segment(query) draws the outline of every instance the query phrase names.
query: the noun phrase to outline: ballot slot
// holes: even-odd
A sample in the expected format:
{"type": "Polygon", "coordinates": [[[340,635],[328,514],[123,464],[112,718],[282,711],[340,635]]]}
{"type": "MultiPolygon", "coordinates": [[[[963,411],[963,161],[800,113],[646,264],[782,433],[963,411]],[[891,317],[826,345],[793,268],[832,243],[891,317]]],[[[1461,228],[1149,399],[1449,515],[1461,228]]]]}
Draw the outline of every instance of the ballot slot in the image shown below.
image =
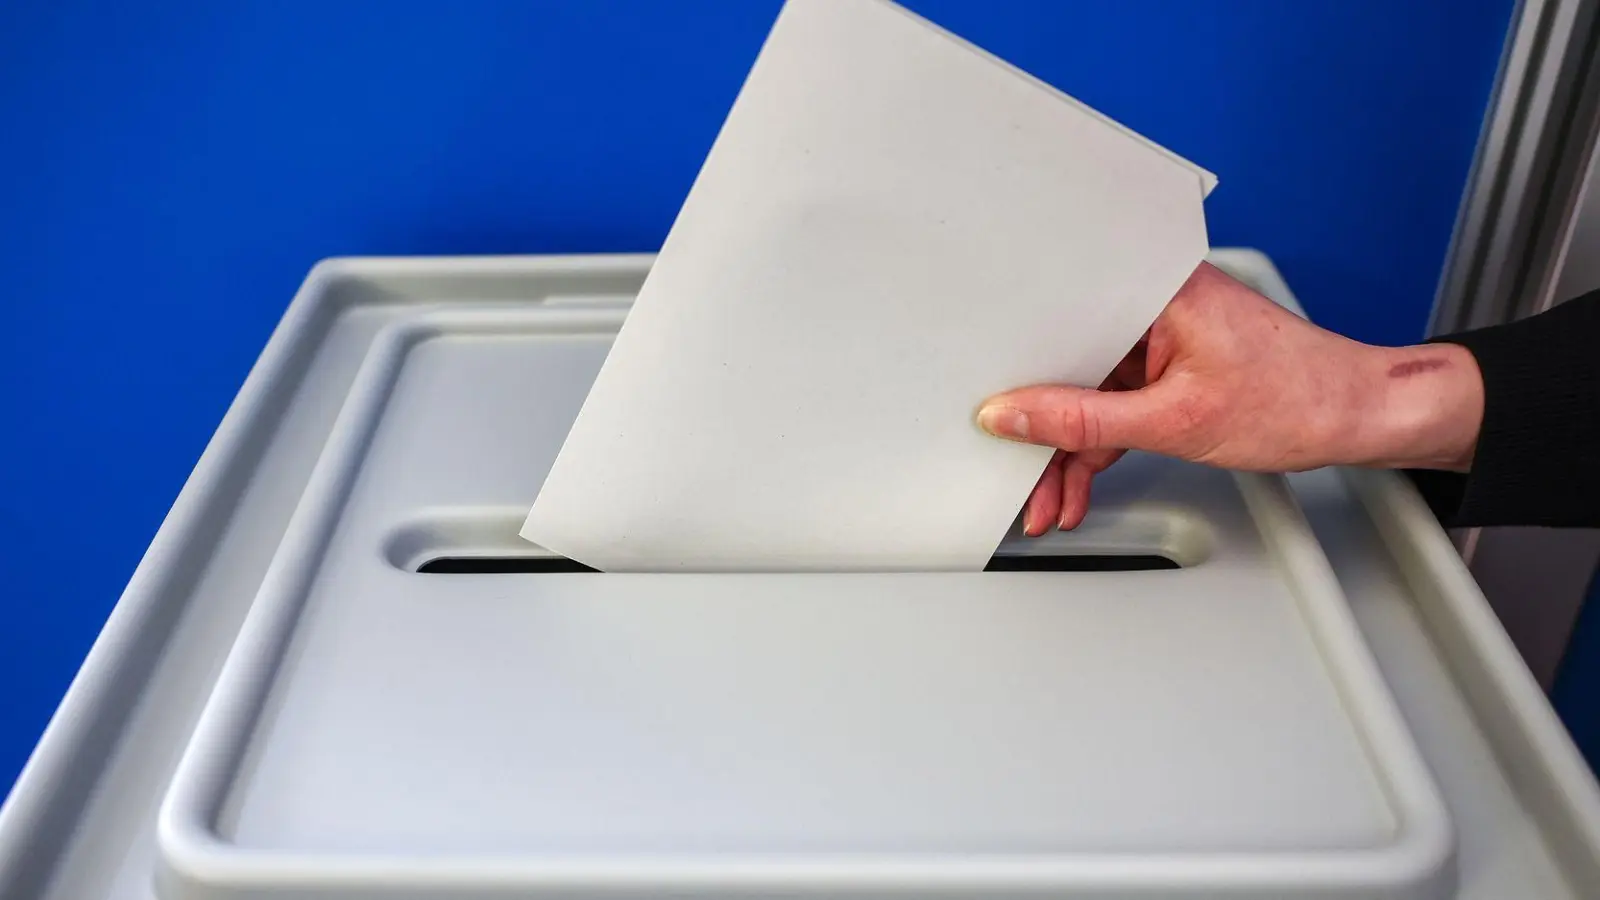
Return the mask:
{"type": "MultiPolygon", "coordinates": [[[[1017,526],[1002,543],[982,571],[994,573],[1019,572],[1143,572],[1180,570],[1200,564],[1208,556],[1213,537],[1203,518],[1187,509],[1152,507],[1097,512],[1079,528],[1069,532],[1055,531],[1034,539],[1023,536],[1017,526]]],[[[515,506],[492,510],[443,510],[417,516],[391,531],[382,552],[392,566],[405,572],[426,575],[519,575],[599,573],[594,567],[552,552],[517,536],[515,506]]]]}
{"type": "Polygon", "coordinates": [[[599,573],[596,569],[566,558],[557,556],[493,557],[468,557],[441,557],[424,561],[415,570],[420,574],[543,574],[566,573],[599,573]]]}
{"type": "MultiPolygon", "coordinates": [[[[1182,568],[1178,562],[1158,554],[1067,554],[1069,555],[994,556],[985,567],[985,572],[1121,572],[1164,571],[1182,568]]],[[[415,570],[420,574],[444,575],[598,573],[596,569],[564,557],[554,556],[501,556],[479,557],[466,556],[462,557],[439,557],[424,561],[415,570]]]]}

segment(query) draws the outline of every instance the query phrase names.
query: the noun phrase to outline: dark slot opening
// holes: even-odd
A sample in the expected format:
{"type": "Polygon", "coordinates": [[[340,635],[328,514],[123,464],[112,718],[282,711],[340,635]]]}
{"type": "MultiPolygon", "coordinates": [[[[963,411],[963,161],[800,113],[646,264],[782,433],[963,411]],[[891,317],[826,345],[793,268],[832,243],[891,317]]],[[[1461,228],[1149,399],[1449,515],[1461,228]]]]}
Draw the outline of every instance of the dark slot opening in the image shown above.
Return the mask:
{"type": "MultiPolygon", "coordinates": [[[[998,556],[991,559],[984,571],[993,572],[1117,572],[1171,570],[1180,568],[1179,564],[1164,556],[1153,554],[1095,554],[1081,555],[998,556]]],[[[596,572],[596,570],[575,561],[560,557],[441,557],[424,562],[416,571],[427,574],[524,574],[596,572]]]]}
{"type": "Polygon", "coordinates": [[[418,573],[437,574],[519,574],[593,572],[597,570],[563,557],[444,557],[427,561],[418,567],[418,573]]]}
{"type": "Polygon", "coordinates": [[[1119,572],[1173,570],[1181,568],[1178,563],[1164,556],[1153,554],[1096,554],[1092,555],[1080,555],[998,556],[991,559],[984,569],[988,572],[1014,572],[1029,571],[1052,572],[1119,572]]]}

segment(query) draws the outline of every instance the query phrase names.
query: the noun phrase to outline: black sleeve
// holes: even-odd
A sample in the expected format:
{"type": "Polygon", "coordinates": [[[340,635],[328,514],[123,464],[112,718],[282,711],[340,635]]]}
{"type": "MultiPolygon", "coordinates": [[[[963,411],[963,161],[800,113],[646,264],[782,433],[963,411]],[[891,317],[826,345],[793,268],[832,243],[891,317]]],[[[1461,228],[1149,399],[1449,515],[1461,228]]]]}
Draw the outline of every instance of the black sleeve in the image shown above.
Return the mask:
{"type": "Polygon", "coordinates": [[[1569,527],[1600,527],[1600,290],[1523,320],[1434,339],[1462,346],[1473,354],[1483,375],[1485,391],[1484,419],[1470,473],[1464,475],[1423,471],[1407,473],[1444,524],[1450,527],[1521,525],[1569,527]]]}

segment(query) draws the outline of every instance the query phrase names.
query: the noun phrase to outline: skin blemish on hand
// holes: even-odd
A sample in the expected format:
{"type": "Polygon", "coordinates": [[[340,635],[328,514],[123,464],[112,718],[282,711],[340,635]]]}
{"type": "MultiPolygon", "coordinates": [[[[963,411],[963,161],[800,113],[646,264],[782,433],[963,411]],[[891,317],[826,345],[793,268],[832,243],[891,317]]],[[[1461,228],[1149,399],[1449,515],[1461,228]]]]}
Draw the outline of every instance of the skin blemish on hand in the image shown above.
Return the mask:
{"type": "Polygon", "coordinates": [[[1392,378],[1404,378],[1449,367],[1450,363],[1447,359],[1436,358],[1405,361],[1392,366],[1387,374],[1392,378]]]}

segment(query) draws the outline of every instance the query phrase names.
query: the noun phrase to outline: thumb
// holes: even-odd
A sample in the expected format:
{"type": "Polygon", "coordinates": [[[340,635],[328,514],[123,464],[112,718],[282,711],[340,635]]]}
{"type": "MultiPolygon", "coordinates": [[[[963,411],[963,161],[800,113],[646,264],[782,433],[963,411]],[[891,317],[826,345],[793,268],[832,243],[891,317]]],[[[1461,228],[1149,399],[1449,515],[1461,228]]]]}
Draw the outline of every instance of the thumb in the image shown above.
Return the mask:
{"type": "Polygon", "coordinates": [[[1010,391],[988,399],[978,411],[978,424],[986,431],[999,437],[1053,447],[1070,452],[1106,449],[1159,451],[1169,430],[1162,426],[1165,411],[1163,401],[1151,388],[1129,391],[1106,391],[1061,385],[1041,385],[1010,391]]]}

